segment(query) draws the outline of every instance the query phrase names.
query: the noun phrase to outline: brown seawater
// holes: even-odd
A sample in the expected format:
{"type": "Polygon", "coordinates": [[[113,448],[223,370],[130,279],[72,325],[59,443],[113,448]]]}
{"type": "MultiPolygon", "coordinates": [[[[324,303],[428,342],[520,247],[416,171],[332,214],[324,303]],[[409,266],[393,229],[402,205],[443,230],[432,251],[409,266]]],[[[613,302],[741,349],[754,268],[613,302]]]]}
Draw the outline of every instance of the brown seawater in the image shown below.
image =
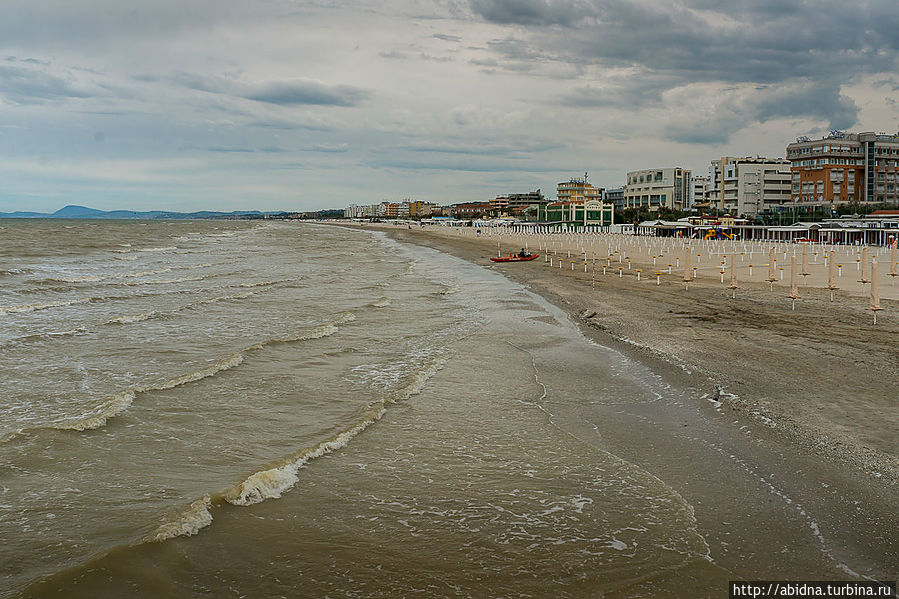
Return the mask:
{"type": "Polygon", "coordinates": [[[671,594],[684,580],[722,590],[729,576],[712,563],[689,504],[663,481],[583,438],[583,428],[565,425],[585,402],[651,401],[674,392],[643,366],[584,339],[561,311],[499,274],[427,249],[401,246],[376,233],[307,224],[247,221],[0,221],[0,366],[4,375],[0,412],[0,597],[351,596],[641,596],[654,580],[671,594]]]}

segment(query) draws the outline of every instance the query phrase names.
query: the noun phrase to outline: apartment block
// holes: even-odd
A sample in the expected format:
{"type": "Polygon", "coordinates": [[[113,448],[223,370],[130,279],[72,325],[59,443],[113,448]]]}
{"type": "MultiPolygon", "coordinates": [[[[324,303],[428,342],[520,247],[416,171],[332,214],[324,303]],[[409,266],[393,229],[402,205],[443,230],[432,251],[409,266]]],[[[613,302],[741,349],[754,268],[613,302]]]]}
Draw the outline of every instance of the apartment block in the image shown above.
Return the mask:
{"type": "Polygon", "coordinates": [[[524,193],[515,193],[496,196],[494,200],[491,200],[491,206],[494,211],[515,212],[528,207],[538,205],[545,205],[548,201],[543,195],[539,188],[535,191],[524,193]]]}
{"type": "Polygon", "coordinates": [[[623,185],[622,187],[606,189],[603,195],[604,202],[612,204],[615,210],[620,210],[624,208],[624,196],[625,188],[623,185]]]}
{"type": "Polygon", "coordinates": [[[557,184],[557,194],[558,202],[584,202],[590,200],[602,200],[603,189],[592,185],[587,182],[586,173],[584,178],[574,178],[557,184]]]}
{"type": "Polygon", "coordinates": [[[776,208],[790,203],[790,161],[778,158],[757,157],[725,157],[711,161],[709,172],[709,206],[731,214],[748,216],[776,208]]]}
{"type": "Polygon", "coordinates": [[[695,206],[699,207],[706,206],[708,201],[708,196],[710,188],[710,177],[706,176],[692,176],[689,197],[684,210],[692,210],[695,206]]]}
{"type": "Polygon", "coordinates": [[[649,169],[628,172],[624,195],[624,208],[638,208],[643,207],[656,211],[661,207],[678,210],[684,210],[688,202],[691,185],[691,170],[678,167],[671,168],[649,169]]]}
{"type": "Polygon", "coordinates": [[[876,133],[872,132],[854,133],[832,131],[829,135],[817,140],[801,137],[787,146],[787,157],[791,164],[791,202],[800,205],[830,205],[850,202],[899,203],[899,134],[876,133]]]}

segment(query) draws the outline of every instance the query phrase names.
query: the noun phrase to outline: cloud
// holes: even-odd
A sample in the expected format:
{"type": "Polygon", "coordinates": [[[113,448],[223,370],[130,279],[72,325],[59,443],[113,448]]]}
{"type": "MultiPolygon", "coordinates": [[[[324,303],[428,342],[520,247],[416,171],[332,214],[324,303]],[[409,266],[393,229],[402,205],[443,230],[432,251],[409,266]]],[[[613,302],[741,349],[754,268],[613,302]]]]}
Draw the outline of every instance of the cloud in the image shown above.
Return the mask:
{"type": "Polygon", "coordinates": [[[304,151],[318,152],[325,153],[343,153],[348,151],[350,147],[346,144],[316,144],[309,148],[304,151]]]}
{"type": "Polygon", "coordinates": [[[472,11],[490,22],[501,24],[534,25],[543,26],[552,25],[571,26],[587,17],[592,17],[596,15],[596,8],[593,3],[579,0],[471,0],[470,4],[472,11]]]}
{"type": "Polygon", "coordinates": [[[308,80],[286,80],[247,84],[239,81],[219,76],[180,72],[169,77],[174,83],[194,90],[243,98],[259,102],[278,105],[320,105],[350,107],[355,106],[372,96],[371,92],[354,86],[344,85],[328,85],[320,82],[308,80]]]}
{"type": "Polygon", "coordinates": [[[261,102],[282,105],[296,105],[300,104],[341,106],[348,107],[355,106],[371,96],[370,92],[356,87],[344,85],[330,86],[312,81],[295,80],[272,82],[249,86],[246,92],[240,95],[245,98],[261,102]]]}
{"type": "Polygon", "coordinates": [[[463,39],[459,36],[444,34],[433,34],[432,37],[441,40],[451,42],[459,42],[463,39]]]}
{"type": "Polygon", "coordinates": [[[80,81],[70,73],[62,72],[58,74],[50,71],[47,67],[47,63],[31,59],[24,59],[11,66],[0,65],[0,94],[8,100],[18,104],[37,103],[50,100],[64,100],[70,98],[87,98],[108,94],[103,88],[89,82],[80,81]]]}
{"type": "Polygon", "coordinates": [[[227,153],[251,153],[256,150],[250,148],[234,147],[216,146],[212,146],[205,149],[210,152],[227,153]]]}
{"type": "MultiPolygon", "coordinates": [[[[894,0],[876,0],[851,4],[830,0],[808,3],[774,1],[728,2],[709,0],[683,0],[675,3],[640,0],[526,0],[468,0],[473,17],[493,24],[514,26],[507,36],[489,41],[486,47],[492,58],[477,57],[478,65],[494,59],[498,70],[522,72],[529,68],[534,76],[570,77],[580,82],[559,94],[562,105],[577,108],[607,108],[623,110],[669,103],[682,96],[673,92],[702,82],[740,88],[738,106],[725,107],[714,97],[704,99],[715,107],[714,119],[734,125],[783,118],[812,118],[836,127],[848,127],[858,121],[859,105],[840,90],[864,75],[898,71],[899,17],[894,0]],[[554,65],[573,66],[567,73],[554,65]]],[[[728,138],[730,130],[689,134],[681,123],[667,127],[677,139],[716,144],[728,138]]]]}
{"type": "Polygon", "coordinates": [[[713,84],[699,84],[682,88],[671,92],[666,99],[671,106],[677,106],[680,110],[674,112],[669,122],[663,129],[663,135],[668,139],[682,143],[709,144],[725,143],[737,132],[755,123],[763,123],[778,119],[806,119],[826,123],[828,129],[849,129],[858,122],[859,108],[853,99],[841,94],[830,86],[811,81],[799,81],[793,84],[773,86],[736,86],[724,87],[713,84]]]}

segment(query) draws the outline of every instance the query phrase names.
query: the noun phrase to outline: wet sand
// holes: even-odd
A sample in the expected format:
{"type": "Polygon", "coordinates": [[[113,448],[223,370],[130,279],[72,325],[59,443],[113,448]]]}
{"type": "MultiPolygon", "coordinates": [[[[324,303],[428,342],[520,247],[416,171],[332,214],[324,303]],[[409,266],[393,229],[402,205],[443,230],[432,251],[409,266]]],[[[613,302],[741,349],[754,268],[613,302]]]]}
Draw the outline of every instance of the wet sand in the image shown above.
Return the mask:
{"type": "MultiPolygon", "coordinates": [[[[650,365],[668,384],[686,390],[684,402],[650,402],[612,406],[589,405],[561,417],[570,431],[658,476],[691,503],[715,564],[732,573],[734,579],[854,579],[859,576],[895,580],[899,571],[899,544],[893,532],[899,528],[899,453],[897,400],[899,302],[885,298],[876,327],[860,291],[837,290],[831,303],[829,290],[811,285],[827,285],[826,274],[805,281],[794,311],[789,298],[789,274],[772,288],[762,280],[768,271],[758,267],[753,282],[740,281],[736,294],[711,271],[685,285],[681,271],[660,275],[658,286],[650,257],[631,256],[631,268],[621,278],[613,267],[603,276],[599,259],[584,272],[582,259],[570,270],[567,255],[562,269],[540,260],[514,264],[493,264],[488,257],[519,250],[523,238],[490,236],[437,228],[407,229],[384,226],[396,240],[432,247],[499,271],[564,309],[590,339],[650,365]]],[[[538,240],[531,236],[529,247],[536,252],[538,240]]]]}

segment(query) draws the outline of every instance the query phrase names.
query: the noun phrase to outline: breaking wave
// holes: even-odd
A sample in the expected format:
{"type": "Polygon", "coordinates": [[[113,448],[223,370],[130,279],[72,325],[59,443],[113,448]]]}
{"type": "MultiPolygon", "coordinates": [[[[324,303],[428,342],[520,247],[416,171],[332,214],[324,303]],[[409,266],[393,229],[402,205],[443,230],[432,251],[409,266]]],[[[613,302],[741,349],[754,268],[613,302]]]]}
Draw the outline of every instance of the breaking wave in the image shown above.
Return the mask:
{"type": "Polygon", "coordinates": [[[270,345],[289,343],[318,339],[332,335],[339,330],[338,325],[354,321],[356,316],[348,312],[337,315],[334,321],[322,324],[303,334],[289,337],[268,339],[248,346],[199,370],[187,373],[160,383],[144,386],[135,386],[111,396],[89,412],[74,420],[31,429],[23,429],[2,439],[3,442],[7,441],[21,433],[42,428],[79,431],[96,429],[105,425],[108,420],[119,415],[131,406],[137,394],[170,389],[207,378],[240,365],[244,361],[246,353],[258,350],[270,345]]]}
{"type": "MultiPolygon", "coordinates": [[[[299,470],[310,461],[346,447],[351,440],[383,417],[387,410],[388,404],[400,402],[420,393],[426,382],[444,366],[445,358],[437,357],[431,359],[409,376],[402,387],[367,406],[355,424],[332,437],[285,457],[280,463],[254,473],[238,484],[215,496],[216,500],[224,501],[236,506],[249,506],[271,499],[276,499],[299,482],[299,470]]],[[[197,533],[199,529],[212,523],[213,519],[210,509],[214,501],[208,495],[193,502],[172,520],[161,525],[148,539],[152,541],[161,541],[177,536],[189,536],[197,533]]]]}
{"type": "Polygon", "coordinates": [[[28,343],[28,342],[45,340],[84,335],[89,333],[88,329],[82,327],[65,331],[51,331],[47,332],[30,334],[12,339],[8,342],[8,345],[14,345],[20,343],[28,343]]]}
{"type": "Polygon", "coordinates": [[[89,297],[70,300],[66,300],[53,302],[47,302],[21,305],[17,306],[6,306],[0,307],[0,315],[31,312],[54,308],[87,303],[98,300],[96,298],[89,297]]]}
{"type": "Polygon", "coordinates": [[[143,252],[161,252],[177,250],[177,246],[167,246],[163,247],[141,248],[136,251],[143,252]]]}
{"type": "Polygon", "coordinates": [[[159,312],[154,311],[147,312],[131,316],[118,316],[108,319],[104,324],[128,324],[145,321],[159,315],[159,312]]]}
{"type": "Polygon", "coordinates": [[[191,536],[196,534],[203,528],[212,523],[212,516],[209,510],[211,506],[211,497],[207,495],[193,502],[169,521],[163,524],[144,540],[151,542],[159,542],[179,536],[191,536]]]}

